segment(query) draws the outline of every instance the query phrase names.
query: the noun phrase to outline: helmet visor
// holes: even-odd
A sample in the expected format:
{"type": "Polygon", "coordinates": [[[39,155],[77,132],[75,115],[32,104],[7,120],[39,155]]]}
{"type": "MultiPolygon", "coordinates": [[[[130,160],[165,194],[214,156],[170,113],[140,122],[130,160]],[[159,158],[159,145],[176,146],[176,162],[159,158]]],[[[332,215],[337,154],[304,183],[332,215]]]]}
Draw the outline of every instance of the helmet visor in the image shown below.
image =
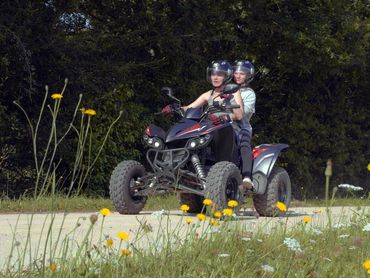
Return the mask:
{"type": "Polygon", "coordinates": [[[234,72],[242,72],[247,74],[251,74],[251,69],[243,66],[234,66],[233,68],[234,72]]]}

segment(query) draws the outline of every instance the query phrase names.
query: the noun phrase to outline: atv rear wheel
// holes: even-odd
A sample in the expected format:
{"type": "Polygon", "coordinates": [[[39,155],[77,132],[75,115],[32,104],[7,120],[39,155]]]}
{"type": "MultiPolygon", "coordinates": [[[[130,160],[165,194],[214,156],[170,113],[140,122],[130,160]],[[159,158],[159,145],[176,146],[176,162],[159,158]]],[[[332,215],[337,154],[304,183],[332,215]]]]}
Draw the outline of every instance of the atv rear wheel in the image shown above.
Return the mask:
{"type": "Polygon", "coordinates": [[[110,197],[113,202],[113,204],[117,211],[122,214],[136,214],[140,212],[143,208],[146,202],[147,197],[141,197],[133,196],[132,188],[134,185],[138,177],[143,177],[146,173],[146,169],[138,162],[130,160],[126,161],[123,161],[117,165],[113,172],[111,176],[109,188],[110,193],[110,197]]]}
{"type": "Polygon", "coordinates": [[[242,177],[238,168],[235,164],[227,161],[223,161],[217,163],[211,167],[206,180],[206,191],[205,198],[208,198],[212,200],[220,210],[227,207],[228,201],[233,200],[238,201],[238,206],[233,209],[236,214],[238,212],[243,201],[243,195],[239,190],[239,186],[242,182],[242,177]]]}
{"type": "Polygon", "coordinates": [[[203,203],[204,197],[201,196],[196,194],[188,193],[179,193],[178,196],[181,204],[184,204],[188,205],[190,209],[187,211],[190,213],[199,213],[201,212],[203,207],[203,203]]]}
{"type": "Polygon", "coordinates": [[[276,216],[284,214],[284,212],[279,211],[276,206],[277,201],[284,203],[288,209],[291,199],[291,184],[289,176],[285,169],[278,167],[274,167],[268,179],[267,189],[264,194],[260,195],[254,195],[253,200],[254,206],[259,215],[264,216],[276,216]]]}

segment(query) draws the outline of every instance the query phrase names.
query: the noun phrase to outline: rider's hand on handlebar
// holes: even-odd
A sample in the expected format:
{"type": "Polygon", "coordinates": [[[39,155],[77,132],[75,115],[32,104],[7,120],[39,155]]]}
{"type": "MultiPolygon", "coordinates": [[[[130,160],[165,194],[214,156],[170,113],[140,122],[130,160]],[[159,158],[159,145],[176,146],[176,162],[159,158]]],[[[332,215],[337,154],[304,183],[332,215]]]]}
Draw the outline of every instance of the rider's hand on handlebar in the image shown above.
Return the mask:
{"type": "Polygon", "coordinates": [[[218,116],[215,115],[211,113],[208,113],[208,114],[209,119],[214,123],[212,124],[217,125],[227,122],[231,121],[230,120],[230,119],[229,115],[225,114],[218,116]]]}
{"type": "Polygon", "coordinates": [[[162,113],[168,114],[174,111],[174,109],[172,105],[170,104],[166,106],[162,109],[162,113]]]}

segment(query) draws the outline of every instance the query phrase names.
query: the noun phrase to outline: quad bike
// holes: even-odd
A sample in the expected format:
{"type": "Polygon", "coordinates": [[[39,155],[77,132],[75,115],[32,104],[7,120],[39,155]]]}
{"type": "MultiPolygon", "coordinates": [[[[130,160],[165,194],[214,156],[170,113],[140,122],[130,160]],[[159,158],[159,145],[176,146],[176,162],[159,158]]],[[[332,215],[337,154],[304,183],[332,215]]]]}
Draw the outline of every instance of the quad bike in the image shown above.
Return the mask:
{"type": "MultiPolygon", "coordinates": [[[[204,110],[200,109],[190,108],[184,111],[179,100],[175,98],[170,88],[164,87],[161,91],[174,101],[169,107],[172,112],[178,115],[180,119],[166,132],[160,127],[153,125],[148,126],[143,137],[144,142],[149,148],[145,154],[152,171],[148,172],[143,165],[136,161],[130,160],[123,161],[117,165],[112,174],[109,187],[110,191],[110,196],[117,211],[122,214],[137,214],[143,209],[148,196],[160,192],[177,192],[181,203],[190,206],[189,212],[196,213],[202,211],[204,198],[209,198],[221,209],[227,206],[228,200],[237,200],[239,205],[233,210],[238,211],[245,197],[239,190],[239,186],[242,182],[240,157],[238,137],[232,126],[232,120],[227,116],[227,112],[240,106],[227,104],[225,102],[219,103],[215,101],[204,110]],[[226,112],[222,121],[214,122],[214,113],[226,112]]],[[[291,198],[291,185],[288,173],[283,168],[277,167],[275,163],[281,151],[287,148],[287,144],[263,144],[253,148],[253,169],[252,173],[253,187],[250,192],[253,196],[254,207],[261,216],[273,216],[279,214],[276,205],[277,201],[283,202],[288,208],[291,198]]],[[[237,91],[239,87],[234,84],[227,84],[220,97],[226,97],[237,91]]]]}

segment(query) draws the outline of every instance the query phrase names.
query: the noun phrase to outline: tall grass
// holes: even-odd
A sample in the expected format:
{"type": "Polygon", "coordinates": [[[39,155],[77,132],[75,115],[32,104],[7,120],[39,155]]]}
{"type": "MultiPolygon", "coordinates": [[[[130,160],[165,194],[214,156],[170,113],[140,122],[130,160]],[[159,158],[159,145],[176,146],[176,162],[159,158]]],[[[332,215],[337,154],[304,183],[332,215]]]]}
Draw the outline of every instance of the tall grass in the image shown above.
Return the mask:
{"type": "Polygon", "coordinates": [[[153,212],[153,217],[158,217],[159,226],[154,228],[145,221],[141,221],[137,230],[123,230],[129,237],[119,238],[119,230],[107,232],[106,222],[111,216],[106,208],[97,214],[92,214],[89,219],[80,219],[70,231],[60,236],[66,216],[56,225],[51,214],[48,224],[43,227],[44,240],[40,240],[41,244],[38,251],[34,250],[30,253],[14,241],[14,256],[9,261],[3,273],[4,276],[29,276],[33,277],[46,276],[68,277],[83,276],[120,277],[128,275],[135,277],[274,277],[367,277],[367,271],[362,265],[370,256],[370,212],[364,208],[354,212],[353,216],[334,221],[331,227],[329,223],[318,225],[313,217],[304,218],[292,227],[288,227],[284,218],[271,218],[269,222],[263,225],[256,226],[254,221],[238,221],[232,216],[224,215],[221,220],[208,215],[205,219],[184,213],[175,221],[164,211],[153,212]],[[20,258],[24,254],[29,254],[29,264],[24,264],[20,258]],[[52,241],[51,232],[56,234],[57,240],[52,241]],[[83,229],[83,233],[78,233],[79,229],[83,229]],[[270,225],[272,220],[275,225],[270,225]]]}

